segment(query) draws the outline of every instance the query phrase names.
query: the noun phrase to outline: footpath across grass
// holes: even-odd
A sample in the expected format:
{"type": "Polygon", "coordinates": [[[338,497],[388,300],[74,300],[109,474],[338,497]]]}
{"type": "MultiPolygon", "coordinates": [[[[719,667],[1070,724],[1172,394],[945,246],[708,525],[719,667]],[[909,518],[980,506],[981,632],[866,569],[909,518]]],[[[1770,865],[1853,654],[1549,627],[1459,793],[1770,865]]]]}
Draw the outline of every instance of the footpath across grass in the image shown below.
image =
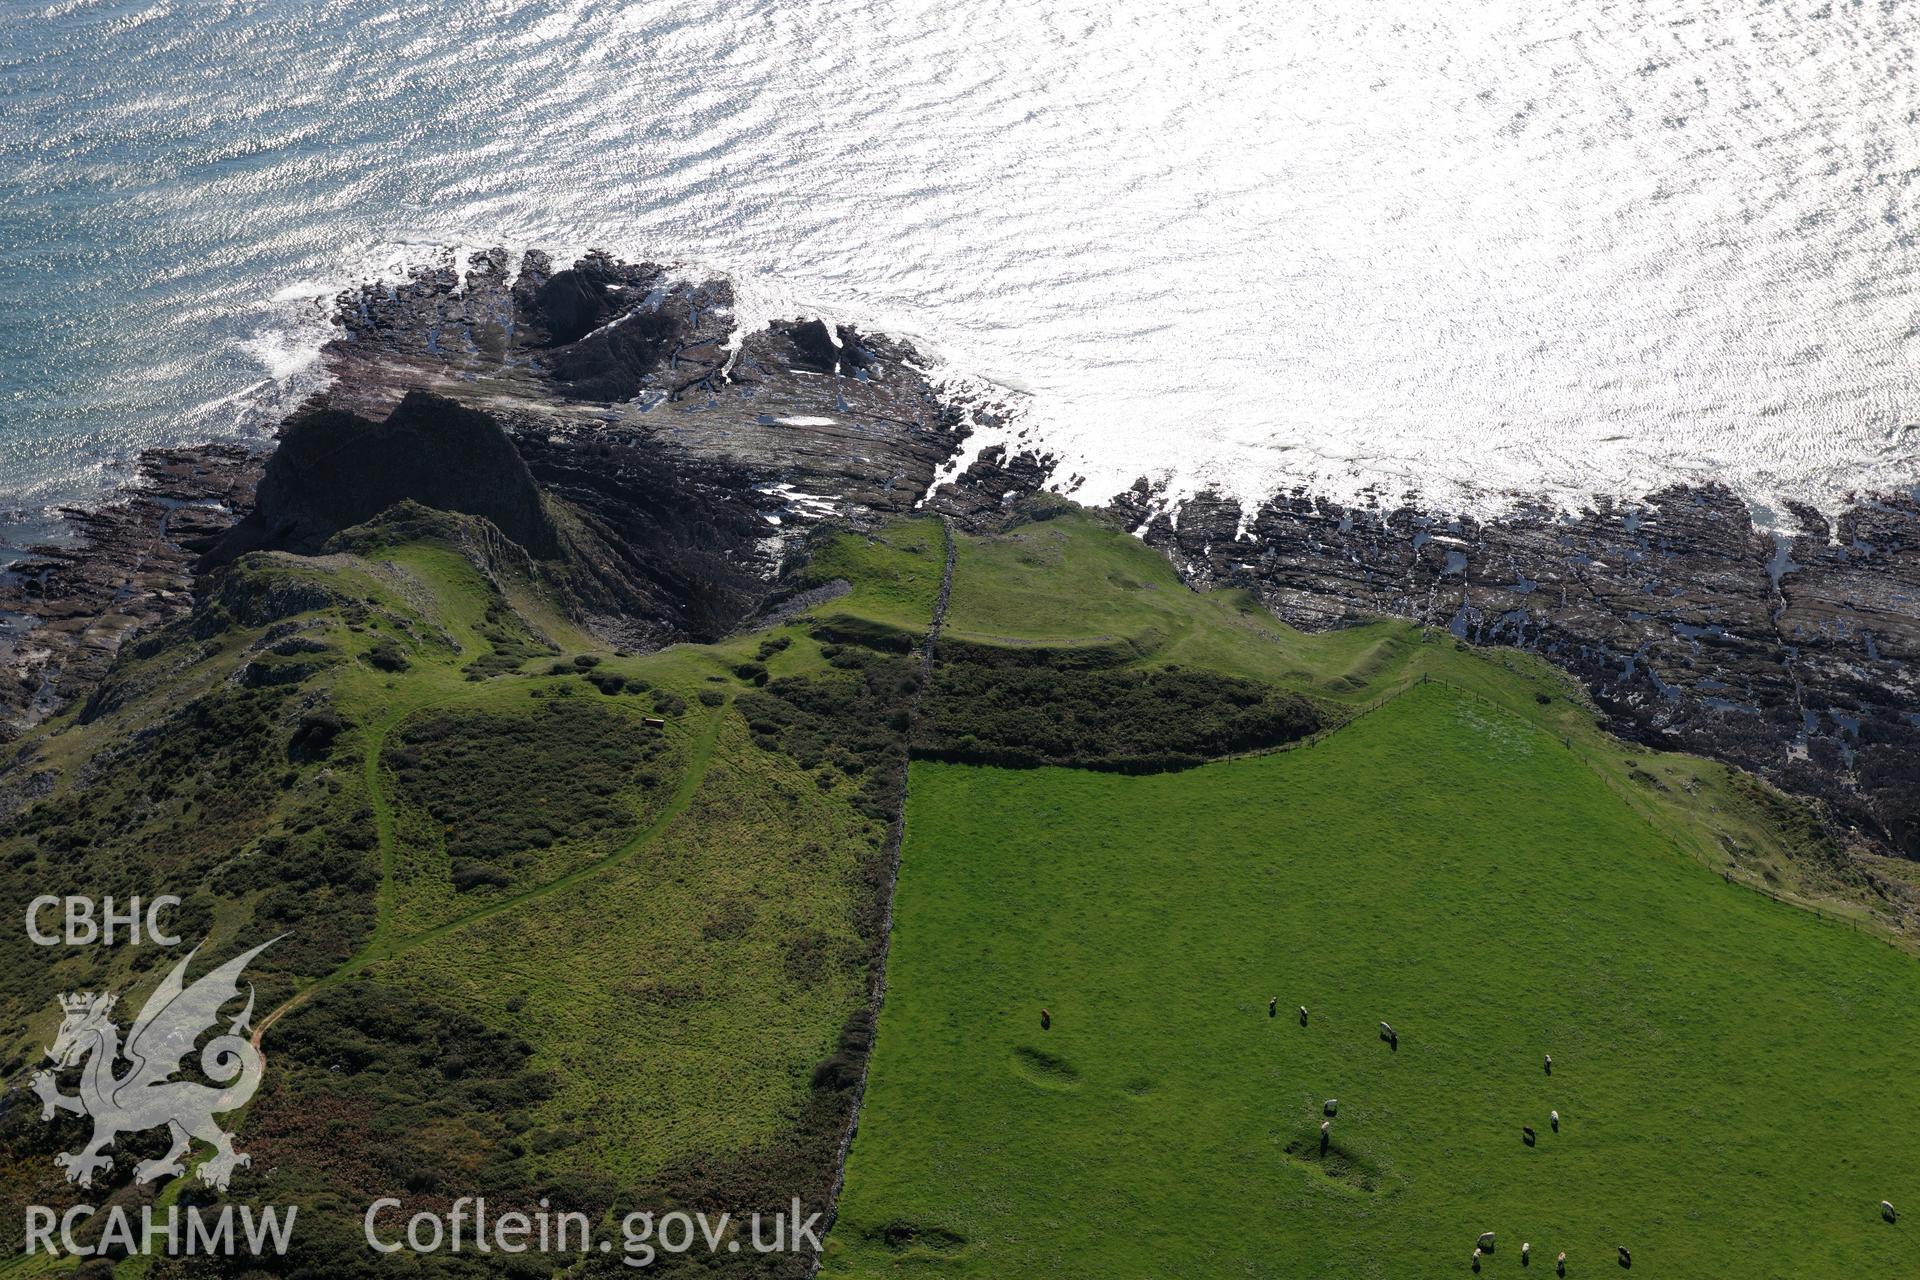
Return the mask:
{"type": "Polygon", "coordinates": [[[1148,777],[923,763],[914,765],[885,1006],[860,1128],[823,1274],[838,1277],[1420,1277],[1464,1273],[1481,1231],[1498,1233],[1485,1269],[1519,1274],[1523,1240],[1542,1276],[1565,1249],[1571,1276],[1615,1274],[1617,1244],[1630,1246],[1636,1276],[1846,1277],[1920,1274],[1920,1236],[1879,1219],[1879,1201],[1920,1206],[1920,962],[1880,940],[1729,884],[1666,840],[1556,737],[1476,697],[1436,684],[1419,687],[1308,749],[1148,777]],[[1338,1099],[1325,1155],[1318,1142],[1326,1100],[1338,1099]]]}

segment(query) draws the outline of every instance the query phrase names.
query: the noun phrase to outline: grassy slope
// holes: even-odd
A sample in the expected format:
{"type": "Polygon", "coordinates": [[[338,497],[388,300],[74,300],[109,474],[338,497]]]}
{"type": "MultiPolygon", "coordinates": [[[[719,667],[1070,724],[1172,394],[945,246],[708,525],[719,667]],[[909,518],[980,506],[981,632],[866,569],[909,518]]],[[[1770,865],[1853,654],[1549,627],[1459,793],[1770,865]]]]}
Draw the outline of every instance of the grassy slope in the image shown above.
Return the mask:
{"type": "Polygon", "coordinates": [[[536,1122],[578,1137],[554,1163],[632,1179],[650,1174],[671,1158],[736,1151],[772,1139],[796,1111],[812,1066],[830,1053],[842,1022],[859,1001],[864,954],[850,893],[869,830],[789,762],[763,759],[735,717],[727,717],[693,802],[639,855],[476,928],[458,929],[413,951],[391,971],[391,980],[437,991],[443,1000],[515,1030],[540,1047],[535,1062],[558,1072],[562,1087],[534,1113],[536,1122]],[[802,937],[818,939],[829,962],[799,982],[788,973],[788,946],[802,937]]]}
{"type": "MultiPolygon", "coordinates": [[[[738,691],[743,684],[732,672],[772,637],[789,642],[763,664],[773,676],[817,673],[826,667],[804,621],[715,645],[677,647],[642,658],[609,658],[597,670],[628,673],[681,692],[714,739],[698,755],[701,778],[684,811],[649,836],[644,856],[617,857],[608,868],[476,929],[457,928],[425,940],[393,972],[394,981],[431,987],[444,1000],[490,1023],[515,1026],[539,1047],[535,1062],[559,1072],[563,1086],[535,1118],[577,1140],[546,1163],[641,1179],[671,1160],[730,1153],[777,1140],[806,1097],[808,1072],[831,1050],[842,1023],[863,1000],[867,939],[859,936],[861,868],[885,833],[787,758],[755,748],[732,709],[706,709],[697,698],[702,690],[738,691]],[[810,959],[788,962],[796,942],[810,959]]],[[[815,579],[847,579],[852,590],[813,612],[919,635],[927,629],[945,555],[939,522],[913,519],[874,536],[831,539],[813,565],[815,579]]]]}
{"type": "Polygon", "coordinates": [[[1545,1263],[1564,1247],[1579,1275],[1613,1268],[1612,1245],[1628,1243],[1642,1272],[1668,1276],[1906,1274],[1920,1265],[1909,1231],[1879,1222],[1877,1200],[1920,1200],[1910,1119],[1920,1107],[1920,973],[1913,958],[1864,935],[1728,885],[1674,850],[1560,740],[1479,700],[1429,685],[1308,749],[1150,778],[915,765],[885,1014],[827,1274],[1411,1276],[1462,1269],[1480,1230],[1499,1231],[1504,1269],[1526,1238],[1545,1263]],[[1340,1098],[1331,1163],[1314,1151],[1322,1099],[1340,1098]],[[1401,1033],[1397,1055],[1375,1036],[1383,1017],[1401,1033]],[[1523,1122],[1542,1135],[1536,1150],[1521,1145],[1523,1122]]]}
{"type": "Polygon", "coordinates": [[[1001,645],[1086,645],[1125,641],[1143,662],[1197,667],[1309,689],[1325,698],[1361,702],[1371,695],[1371,683],[1405,645],[1404,628],[1387,622],[1313,637],[1281,624],[1245,592],[1192,593],[1163,555],[1088,515],[1073,513],[990,537],[962,539],[946,631],[954,640],[1001,645]]]}
{"type": "MultiPolygon", "coordinates": [[[[374,999],[428,1018],[469,1017],[479,1027],[511,1028],[531,1053],[526,1069],[553,1079],[552,1094],[501,1119],[528,1177],[617,1190],[643,1182],[669,1162],[727,1161],[744,1148],[772,1146],[809,1100],[809,1075],[863,999],[871,877],[861,873],[884,837],[881,825],[855,811],[850,789],[752,745],[730,701],[751,682],[735,668],[760,656],[775,676],[827,669],[803,621],[776,629],[786,647],[762,655],[763,634],[643,656],[615,655],[563,621],[523,577],[481,566],[469,525],[424,512],[362,533],[350,555],[260,558],[245,574],[258,585],[308,585],[326,594],[271,624],[327,644],[324,668],[289,687],[287,707],[331,706],[345,725],[325,760],[293,765],[281,754],[292,710],[253,766],[283,795],[229,838],[186,841],[180,866],[138,881],[172,887],[205,866],[273,857],[265,844],[299,816],[292,801],[331,786],[335,808],[364,814],[369,886],[345,943],[261,978],[263,1041],[274,1070],[237,1132],[264,1152],[247,1195],[325,1204],[336,1154],[361,1171],[367,1152],[342,1149],[336,1132],[402,1123],[413,1129],[408,1157],[449,1170],[508,1156],[441,1104],[422,1128],[411,1111],[385,1117],[381,1078],[365,1084],[274,1050],[311,1015],[332,1029],[347,979],[373,985],[374,999]],[[633,819],[513,860],[513,883],[456,892],[424,801],[444,802],[457,822],[472,803],[540,806],[538,778],[504,796],[406,795],[387,752],[410,725],[481,717],[539,727],[558,698],[625,720],[634,735],[667,743],[640,760],[602,732],[581,740],[636,781],[609,798],[633,819]],[[650,685],[644,693],[602,693],[582,674],[549,674],[576,652],[597,658],[594,674],[618,673],[650,685]],[[405,670],[382,669],[367,659],[382,648],[405,655],[405,670]],[[670,721],[664,731],[640,723],[658,712],[670,721]]],[[[270,662],[268,626],[232,620],[208,643],[183,641],[119,670],[139,695],[90,725],[66,714],[29,744],[68,793],[88,760],[142,730],[166,739],[182,704],[226,688],[246,661],[270,662]]],[[[925,630],[943,561],[939,523],[913,520],[873,538],[834,539],[822,564],[856,581],[829,609],[852,622],[914,635],[925,630]]],[[[47,1042],[56,1016],[48,983],[144,987],[124,952],[93,952],[22,984],[23,1054],[47,1042]]],[[[257,916],[258,893],[232,902],[214,893],[211,952],[225,952],[283,926],[257,916]]],[[[59,1176],[37,1156],[15,1170],[45,1200],[59,1176]]],[[[427,780],[459,790],[472,770],[441,770],[427,780]]],[[[796,1178],[818,1175],[803,1152],[796,1178]]]]}
{"type": "Polygon", "coordinates": [[[806,571],[807,581],[820,585],[841,580],[849,586],[848,594],[813,611],[823,618],[843,613],[890,625],[916,637],[924,632],[938,594],[945,544],[939,521],[916,517],[893,524],[876,537],[839,536],[819,547],[806,571]]]}

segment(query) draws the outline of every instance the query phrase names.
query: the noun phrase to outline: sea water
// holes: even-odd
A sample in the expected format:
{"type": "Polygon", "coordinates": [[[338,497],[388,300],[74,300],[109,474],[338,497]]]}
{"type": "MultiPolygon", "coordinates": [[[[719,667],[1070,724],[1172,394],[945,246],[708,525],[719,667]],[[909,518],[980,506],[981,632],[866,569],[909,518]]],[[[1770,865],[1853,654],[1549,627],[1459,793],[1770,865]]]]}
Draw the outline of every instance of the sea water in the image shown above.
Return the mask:
{"type": "Polygon", "coordinates": [[[474,245],[597,247],[734,275],[746,318],[823,313],[910,336],[953,377],[983,380],[1017,412],[996,432],[1058,454],[1060,486],[1100,501],[1145,474],[1175,495],[1211,486],[1251,498],[1297,486],[1483,508],[1542,493],[1569,504],[1686,481],[1723,480],[1766,509],[1918,482],[1920,4],[1883,0],[1361,0],[735,0],[341,1],[57,0],[0,7],[0,510],[16,525],[111,484],[140,445],[259,432],[315,385],[329,299],[341,287],[474,245]]]}

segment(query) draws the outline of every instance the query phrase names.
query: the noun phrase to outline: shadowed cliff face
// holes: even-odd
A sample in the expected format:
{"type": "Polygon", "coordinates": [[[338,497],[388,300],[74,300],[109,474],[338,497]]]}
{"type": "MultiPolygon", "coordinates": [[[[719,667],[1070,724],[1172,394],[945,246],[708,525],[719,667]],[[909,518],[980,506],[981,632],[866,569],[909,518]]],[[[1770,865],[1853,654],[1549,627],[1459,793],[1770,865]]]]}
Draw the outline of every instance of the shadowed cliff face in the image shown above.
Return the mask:
{"type": "Polygon", "coordinates": [[[338,410],[313,410],[288,421],[259,483],[253,511],[223,537],[208,556],[209,564],[223,563],[249,551],[271,549],[312,555],[336,532],[364,522],[404,499],[446,511],[483,516],[534,557],[548,560],[559,554],[559,538],[530,473],[500,427],[490,417],[425,392],[412,392],[380,423],[338,410]]]}
{"type": "Polygon", "coordinates": [[[226,553],[256,545],[315,547],[334,527],[368,517],[367,503],[402,498],[487,517],[538,559],[562,560],[572,600],[583,620],[625,644],[645,645],[722,636],[758,609],[774,589],[789,541],[825,515],[857,520],[907,510],[923,496],[964,432],[900,344],[807,320],[736,336],[727,282],[680,280],[663,267],[590,254],[564,270],[535,250],[514,266],[496,249],[394,285],[371,286],[339,300],[341,335],[325,352],[335,379],[320,410],[292,423],[262,487],[259,509],[222,547],[226,553]]]}
{"type": "Polygon", "coordinates": [[[1799,535],[1777,539],[1754,529],[1747,507],[1726,489],[1677,489],[1571,516],[1537,510],[1490,522],[1435,517],[1416,508],[1352,508],[1303,496],[1280,497],[1249,513],[1233,502],[1202,495],[1168,516],[1143,483],[1114,503],[1195,582],[1251,587],[1286,620],[1305,627],[1335,626],[1368,613],[1410,617],[1450,631],[1464,642],[1513,645],[1537,651],[1580,678],[1622,736],[1727,760],[1829,804],[1840,819],[1907,856],[1920,856],[1920,505],[1911,495],[1861,502],[1831,526],[1811,509],[1794,509],[1799,535]]]}

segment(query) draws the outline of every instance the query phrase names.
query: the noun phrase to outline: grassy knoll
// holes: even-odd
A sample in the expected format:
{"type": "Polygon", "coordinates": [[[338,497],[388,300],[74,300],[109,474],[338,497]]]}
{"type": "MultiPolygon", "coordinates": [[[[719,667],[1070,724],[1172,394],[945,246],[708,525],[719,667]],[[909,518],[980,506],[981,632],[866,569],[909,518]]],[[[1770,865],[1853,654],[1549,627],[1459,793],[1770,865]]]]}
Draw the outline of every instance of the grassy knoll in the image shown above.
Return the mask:
{"type": "Polygon", "coordinates": [[[1072,511],[1041,522],[1020,525],[1003,534],[962,538],[947,623],[947,637],[956,645],[1057,648],[1094,652],[1094,660],[1183,665],[1313,690],[1326,698],[1364,702],[1383,671],[1399,663],[1409,642],[1404,626],[1383,623],[1312,637],[1280,623],[1246,592],[1195,593],[1185,586],[1163,555],[1089,513],[1072,511]]]}
{"type": "Polygon", "coordinates": [[[1880,1222],[1878,1200],[1920,1201],[1912,1118],[1920,1108],[1920,966],[1884,941],[1726,883],[1636,813],[1603,773],[1556,732],[1437,683],[1412,691],[1308,748],[1140,779],[1066,769],[1008,770],[924,762],[914,765],[885,1010],[826,1275],[1425,1277],[1465,1270],[1480,1231],[1500,1234],[1490,1268],[1516,1271],[1523,1239],[1546,1274],[1563,1248],[1573,1276],[1614,1272],[1614,1245],[1628,1243],[1641,1275],[1906,1275],[1920,1266],[1911,1231],[1880,1222]],[[1318,1153],[1318,1128],[1325,1098],[1340,1100],[1328,1154],[1318,1153]],[[1381,1018],[1400,1033],[1397,1053],[1377,1038],[1381,1018]]]}
{"type": "Polygon", "coordinates": [[[1560,739],[1624,803],[1701,863],[1761,891],[1875,928],[1895,925],[1856,868],[1834,855],[1805,805],[1724,764],[1625,744],[1606,733],[1580,687],[1542,659],[1513,650],[1472,650],[1446,634],[1387,620],[1326,633],[1299,632],[1271,616],[1243,591],[1196,592],[1186,587],[1163,556],[1092,513],[1074,510],[999,534],[961,537],[944,650],[963,658],[1026,655],[1064,669],[1078,662],[1096,669],[1149,673],[1176,666],[1256,680],[1309,697],[1333,720],[1365,711],[1424,678],[1440,679],[1491,701],[1560,739]]]}
{"type": "Polygon", "coordinates": [[[872,622],[887,623],[915,636],[924,630],[939,590],[946,547],[940,523],[936,519],[921,517],[899,521],[870,536],[842,534],[824,540],[804,572],[803,583],[819,586],[842,581],[847,584],[848,594],[814,611],[826,619],[843,612],[872,622]]]}

